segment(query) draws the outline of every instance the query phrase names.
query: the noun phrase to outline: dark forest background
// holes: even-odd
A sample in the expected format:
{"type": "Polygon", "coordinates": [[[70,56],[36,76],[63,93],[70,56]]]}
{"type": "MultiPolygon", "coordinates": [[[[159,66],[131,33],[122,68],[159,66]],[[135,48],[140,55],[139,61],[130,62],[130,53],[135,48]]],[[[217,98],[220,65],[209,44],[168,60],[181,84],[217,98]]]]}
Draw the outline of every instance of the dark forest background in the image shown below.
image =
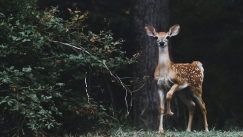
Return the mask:
{"type": "MultiPolygon", "coordinates": [[[[243,72],[242,74],[243,67],[243,8],[243,0],[198,0],[169,0],[169,25],[167,29],[174,24],[180,24],[181,28],[179,34],[171,39],[171,46],[170,51],[173,62],[184,63],[189,63],[195,60],[203,62],[205,76],[203,86],[203,99],[207,106],[209,129],[222,129],[243,128],[243,97],[243,72]]],[[[102,30],[112,30],[114,39],[121,39],[125,40],[121,47],[126,51],[126,56],[130,57],[137,53],[133,40],[131,22],[130,6],[132,1],[128,0],[40,0],[37,1],[38,9],[49,11],[53,7],[58,7],[59,11],[58,16],[65,19],[69,19],[71,17],[69,9],[78,10],[89,13],[86,20],[84,22],[88,29],[95,33],[99,33],[102,30]]],[[[110,93],[106,90],[103,92],[96,92],[95,99],[100,100],[101,104],[109,106],[110,104],[115,105],[116,118],[122,123],[126,121],[131,124],[134,117],[131,113],[126,117],[126,103],[124,100],[125,93],[122,87],[115,86],[111,86],[113,93],[113,101],[110,97],[110,93]]],[[[177,128],[182,129],[186,128],[187,116],[187,108],[178,99],[179,109],[179,120],[177,128]]],[[[121,77],[132,77],[134,71],[132,65],[129,65],[116,73],[121,77]]],[[[198,107],[195,112],[194,121],[194,126],[201,130],[203,126],[202,116],[198,107]]]]}

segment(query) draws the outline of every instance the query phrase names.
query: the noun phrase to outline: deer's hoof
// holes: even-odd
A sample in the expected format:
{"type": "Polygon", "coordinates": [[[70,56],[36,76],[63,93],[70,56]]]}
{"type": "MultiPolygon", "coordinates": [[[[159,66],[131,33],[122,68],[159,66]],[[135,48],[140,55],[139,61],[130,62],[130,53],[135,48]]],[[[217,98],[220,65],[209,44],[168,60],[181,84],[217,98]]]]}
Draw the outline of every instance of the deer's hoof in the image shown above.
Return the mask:
{"type": "Polygon", "coordinates": [[[167,112],[168,117],[169,116],[171,116],[175,113],[171,112],[167,112]]]}
{"type": "Polygon", "coordinates": [[[158,134],[160,135],[164,135],[167,134],[163,131],[158,131],[158,134]]]}

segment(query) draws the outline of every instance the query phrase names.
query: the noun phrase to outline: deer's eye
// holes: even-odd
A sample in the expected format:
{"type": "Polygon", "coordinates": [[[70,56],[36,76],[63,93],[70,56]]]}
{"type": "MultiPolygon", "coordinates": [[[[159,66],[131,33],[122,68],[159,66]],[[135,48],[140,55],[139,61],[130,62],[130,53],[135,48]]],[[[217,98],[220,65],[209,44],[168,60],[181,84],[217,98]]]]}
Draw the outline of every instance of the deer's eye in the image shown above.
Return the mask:
{"type": "Polygon", "coordinates": [[[171,37],[167,36],[166,39],[169,39],[171,37]]]}
{"type": "Polygon", "coordinates": [[[157,41],[158,37],[157,36],[153,38],[155,38],[157,41]]]}

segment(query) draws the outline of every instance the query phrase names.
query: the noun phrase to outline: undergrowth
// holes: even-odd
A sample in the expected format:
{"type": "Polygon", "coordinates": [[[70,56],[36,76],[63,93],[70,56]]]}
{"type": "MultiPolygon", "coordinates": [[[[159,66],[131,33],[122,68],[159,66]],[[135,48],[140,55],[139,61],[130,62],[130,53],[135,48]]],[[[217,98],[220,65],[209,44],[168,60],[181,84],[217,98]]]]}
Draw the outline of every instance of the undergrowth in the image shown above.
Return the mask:
{"type": "Polygon", "coordinates": [[[139,130],[127,129],[117,128],[119,129],[114,129],[110,131],[109,131],[104,134],[104,131],[95,131],[91,133],[91,132],[87,134],[83,135],[77,135],[79,134],[73,135],[67,135],[64,137],[243,137],[243,130],[230,130],[226,131],[220,130],[214,130],[214,129],[208,132],[200,131],[194,131],[190,132],[186,131],[171,131],[169,130],[165,131],[165,135],[163,135],[157,134],[157,131],[151,130],[145,130],[141,129],[139,130]]]}

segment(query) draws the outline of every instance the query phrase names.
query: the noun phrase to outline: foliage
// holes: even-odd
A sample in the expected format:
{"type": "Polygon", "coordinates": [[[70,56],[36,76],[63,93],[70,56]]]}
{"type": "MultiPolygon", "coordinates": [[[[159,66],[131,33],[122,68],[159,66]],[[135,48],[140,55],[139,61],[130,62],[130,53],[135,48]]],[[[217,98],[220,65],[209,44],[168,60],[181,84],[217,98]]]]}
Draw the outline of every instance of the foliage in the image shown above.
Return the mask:
{"type": "Polygon", "coordinates": [[[112,125],[113,118],[106,113],[107,111],[103,106],[98,104],[96,98],[96,92],[102,83],[95,81],[97,78],[104,82],[104,77],[109,78],[114,77],[115,72],[132,63],[135,62],[136,56],[129,58],[125,57],[125,51],[122,51],[120,46],[124,41],[120,39],[115,42],[113,35],[110,31],[102,31],[98,34],[88,31],[83,23],[87,17],[88,13],[83,13],[78,10],[73,11],[69,9],[70,14],[73,16],[68,21],[58,17],[59,13],[58,9],[54,7],[49,10],[44,11],[40,11],[35,7],[36,0],[18,0],[14,1],[0,0],[0,32],[4,35],[0,35],[0,89],[0,109],[0,127],[1,129],[0,134],[17,135],[17,136],[26,135],[51,134],[55,135],[67,132],[86,132],[93,129],[97,129],[101,127],[106,128],[112,125]]]}

